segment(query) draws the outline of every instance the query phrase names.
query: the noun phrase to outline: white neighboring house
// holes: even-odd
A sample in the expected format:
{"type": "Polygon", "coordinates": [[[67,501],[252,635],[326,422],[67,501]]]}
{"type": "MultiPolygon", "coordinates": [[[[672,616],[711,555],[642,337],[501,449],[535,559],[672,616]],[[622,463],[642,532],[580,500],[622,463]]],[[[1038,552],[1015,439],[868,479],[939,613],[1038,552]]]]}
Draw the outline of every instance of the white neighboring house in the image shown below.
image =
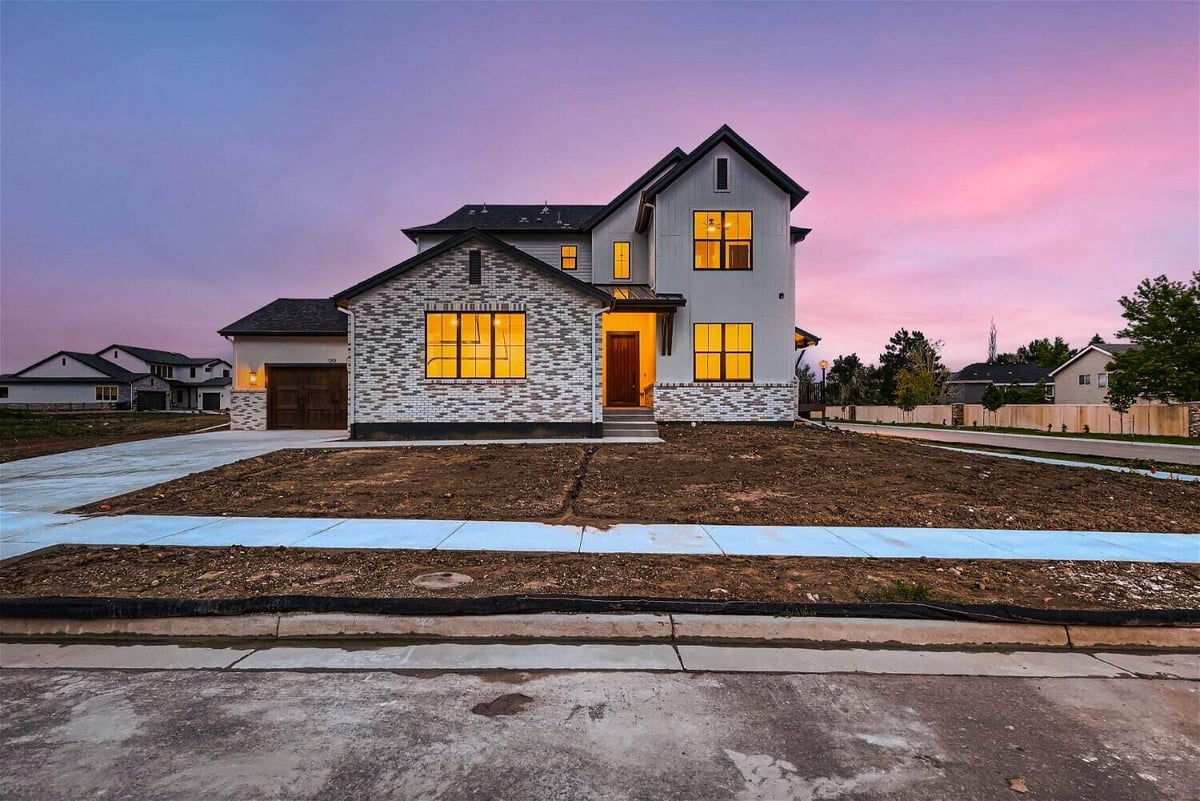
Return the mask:
{"type": "Polygon", "coordinates": [[[149,373],[165,379],[170,387],[166,409],[199,409],[207,411],[216,411],[229,408],[233,365],[228,361],[215,357],[190,357],[177,352],[114,344],[98,351],[98,355],[132,371],[149,373]]]}
{"type": "Polygon", "coordinates": [[[133,408],[153,410],[200,409],[215,411],[228,408],[232,365],[222,359],[193,359],[176,353],[115,345],[96,353],[61,351],[15,373],[0,375],[0,405],[41,407],[80,406],[91,408],[133,408]],[[177,370],[183,375],[182,379],[173,378],[177,370]]]}
{"type": "Polygon", "coordinates": [[[1138,347],[1132,344],[1120,344],[1100,343],[1087,346],[1075,354],[1051,373],[1055,388],[1055,404],[1107,404],[1108,382],[1109,375],[1107,366],[1114,356],[1138,347]]]}
{"type": "Polygon", "coordinates": [[[131,408],[139,399],[143,404],[160,399],[165,404],[169,387],[166,380],[145,372],[133,372],[93,354],[80,352],[61,351],[15,373],[0,376],[0,404],[11,406],[53,407],[62,406],[93,408],[131,408]]]}
{"type": "Polygon", "coordinates": [[[502,436],[599,436],[655,433],[656,421],[791,422],[798,413],[794,351],[813,339],[795,326],[796,282],[793,247],[810,233],[788,219],[807,191],[730,128],[724,125],[688,154],[676,147],[605,205],[466,205],[433,224],[403,229],[417,247],[418,254],[325,300],[280,299],[220,331],[234,342],[235,379],[231,422],[233,428],[346,428],[354,438],[460,438],[502,436]]]}

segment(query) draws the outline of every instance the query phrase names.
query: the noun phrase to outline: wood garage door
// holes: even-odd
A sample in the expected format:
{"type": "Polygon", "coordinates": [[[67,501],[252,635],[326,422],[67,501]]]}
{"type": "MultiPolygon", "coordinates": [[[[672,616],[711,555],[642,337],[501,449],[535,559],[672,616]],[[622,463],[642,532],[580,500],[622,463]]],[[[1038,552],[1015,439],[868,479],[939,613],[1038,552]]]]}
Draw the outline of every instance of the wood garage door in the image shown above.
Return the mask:
{"type": "Polygon", "coordinates": [[[329,366],[267,366],[268,429],[345,429],[347,425],[347,371],[345,365],[329,366]]]}

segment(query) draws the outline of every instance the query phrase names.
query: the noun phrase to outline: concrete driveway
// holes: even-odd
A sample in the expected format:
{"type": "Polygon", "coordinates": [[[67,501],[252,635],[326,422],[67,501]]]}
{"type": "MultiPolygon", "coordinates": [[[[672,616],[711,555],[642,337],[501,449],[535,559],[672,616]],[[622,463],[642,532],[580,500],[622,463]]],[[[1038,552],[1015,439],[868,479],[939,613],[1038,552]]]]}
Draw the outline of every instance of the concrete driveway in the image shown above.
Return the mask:
{"type": "Polygon", "coordinates": [[[287,448],[303,447],[346,438],[345,431],[224,431],[143,440],[97,447],[0,464],[0,508],[7,512],[55,512],[118,495],[240,460],[287,448]]]}

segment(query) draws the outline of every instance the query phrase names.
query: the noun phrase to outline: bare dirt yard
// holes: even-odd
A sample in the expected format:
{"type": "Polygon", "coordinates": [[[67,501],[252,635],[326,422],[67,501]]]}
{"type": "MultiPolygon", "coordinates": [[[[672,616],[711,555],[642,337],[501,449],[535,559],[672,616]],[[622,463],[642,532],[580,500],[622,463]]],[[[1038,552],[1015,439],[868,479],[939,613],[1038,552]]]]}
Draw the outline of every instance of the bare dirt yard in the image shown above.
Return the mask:
{"type": "Polygon", "coordinates": [[[143,412],[88,412],[64,413],[0,410],[0,462],[4,462],[116,443],[190,433],[198,430],[229,423],[229,416],[222,414],[194,414],[143,412]]]}
{"type": "Polygon", "coordinates": [[[1200,594],[1200,566],[1146,563],[700,556],[622,554],[554,554],[270,548],[99,547],[65,546],[0,566],[0,597],[54,597],[233,598],[272,595],[313,595],[355,597],[434,597],[461,598],[518,595],[641,597],[755,601],[795,604],[895,602],[980,604],[1003,603],[1041,609],[1149,609],[1196,608],[1200,594]],[[409,583],[419,575],[443,572],[464,573],[474,581],[448,590],[425,589],[409,583]]]}
{"type": "Polygon", "coordinates": [[[662,427],[663,445],[500,445],[280,451],[80,508],[85,513],[527,520],[609,525],[623,521],[780,525],[889,526],[1200,533],[1200,484],[1081,468],[1053,466],[948,451],[897,440],[807,427],[705,425],[662,427]]]}

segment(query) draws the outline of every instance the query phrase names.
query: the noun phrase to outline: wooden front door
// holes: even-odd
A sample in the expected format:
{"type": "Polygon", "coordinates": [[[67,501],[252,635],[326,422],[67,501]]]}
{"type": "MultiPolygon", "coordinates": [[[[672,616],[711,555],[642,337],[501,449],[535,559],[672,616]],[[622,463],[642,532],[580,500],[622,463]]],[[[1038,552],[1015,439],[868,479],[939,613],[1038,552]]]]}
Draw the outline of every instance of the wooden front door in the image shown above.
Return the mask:
{"type": "Polygon", "coordinates": [[[607,357],[606,371],[606,406],[637,406],[639,402],[640,365],[639,360],[639,335],[635,333],[622,333],[610,332],[608,336],[606,353],[607,357]]]}
{"type": "Polygon", "coordinates": [[[345,365],[317,366],[275,366],[267,365],[268,428],[309,429],[345,429],[347,424],[347,373],[345,365]]]}

